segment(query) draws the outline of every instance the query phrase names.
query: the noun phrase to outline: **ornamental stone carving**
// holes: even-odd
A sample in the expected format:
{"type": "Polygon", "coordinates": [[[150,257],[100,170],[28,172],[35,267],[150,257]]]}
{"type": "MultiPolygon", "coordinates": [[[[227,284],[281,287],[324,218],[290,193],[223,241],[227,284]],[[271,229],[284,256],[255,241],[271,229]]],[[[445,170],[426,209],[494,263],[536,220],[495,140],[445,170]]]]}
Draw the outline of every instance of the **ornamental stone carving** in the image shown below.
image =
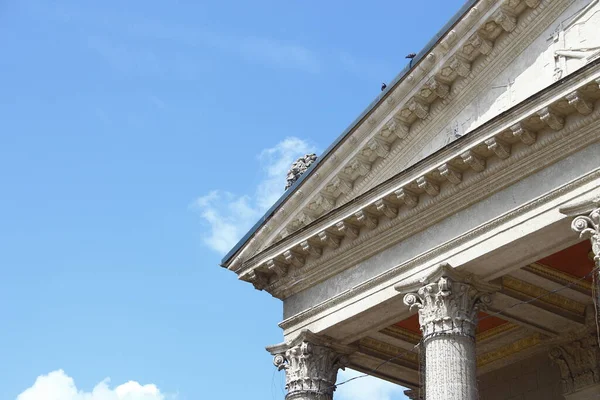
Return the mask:
{"type": "MultiPolygon", "coordinates": [[[[594,273],[595,285],[600,285],[600,270],[597,269],[600,267],[600,195],[595,196],[560,208],[560,212],[566,215],[575,217],[571,224],[572,230],[579,234],[580,238],[589,238],[591,242],[593,258],[596,265],[596,272],[594,273]]],[[[600,301],[600,291],[597,291],[596,296],[600,301]]],[[[600,317],[597,322],[600,323],[600,317]]]]}
{"type": "Polygon", "coordinates": [[[595,201],[598,208],[594,208],[589,214],[576,217],[572,222],[571,226],[574,231],[580,234],[580,237],[587,237],[590,239],[592,246],[592,251],[594,255],[594,260],[598,266],[600,263],[600,198],[596,198],[595,201]]]}
{"type": "Polygon", "coordinates": [[[299,158],[291,165],[290,169],[287,174],[285,190],[289,189],[310,166],[317,158],[316,154],[312,153],[299,158]]]}
{"type": "Polygon", "coordinates": [[[425,356],[425,383],[421,389],[426,400],[474,400],[478,398],[477,392],[475,334],[478,321],[478,311],[491,301],[490,294],[500,288],[481,281],[472,275],[459,273],[446,263],[439,265],[435,272],[417,284],[406,286],[396,286],[396,290],[405,293],[404,303],[411,308],[418,308],[420,326],[423,333],[423,349],[425,356]]]}
{"type": "Polygon", "coordinates": [[[550,358],[560,369],[563,394],[569,394],[600,383],[600,349],[598,346],[597,337],[595,332],[590,332],[590,334],[582,338],[555,348],[550,353],[550,358]]]}
{"type": "Polygon", "coordinates": [[[347,351],[334,348],[333,344],[329,343],[324,339],[305,330],[300,336],[290,343],[273,346],[266,349],[274,355],[274,365],[280,370],[284,370],[286,375],[286,400],[331,400],[336,387],[337,373],[339,369],[344,369],[348,362],[347,351]]]}
{"type": "Polygon", "coordinates": [[[478,320],[477,316],[479,311],[491,302],[490,294],[500,288],[483,282],[471,275],[457,273],[450,265],[445,263],[440,265],[437,271],[421,282],[419,289],[413,292],[411,287],[396,286],[396,289],[405,293],[404,302],[410,309],[417,308],[419,312],[419,320],[424,339],[444,334],[465,336],[474,338],[478,320]]]}

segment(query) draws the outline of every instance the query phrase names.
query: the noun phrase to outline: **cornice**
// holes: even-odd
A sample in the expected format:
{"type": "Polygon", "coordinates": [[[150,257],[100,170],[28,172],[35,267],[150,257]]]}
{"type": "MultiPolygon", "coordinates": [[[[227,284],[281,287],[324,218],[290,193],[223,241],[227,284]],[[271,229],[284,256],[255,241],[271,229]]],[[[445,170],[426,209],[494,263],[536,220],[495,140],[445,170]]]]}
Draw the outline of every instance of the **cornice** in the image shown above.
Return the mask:
{"type": "Polygon", "coordinates": [[[581,98],[585,95],[596,100],[600,95],[597,80],[600,76],[600,61],[594,63],[507,112],[448,147],[347,204],[339,208],[249,260],[237,272],[241,279],[253,282],[257,288],[266,289],[275,296],[284,298],[295,292],[327,278],[378,251],[411,235],[492,193],[598,140],[598,131],[590,131],[589,125],[600,118],[600,110],[573,118],[565,117],[579,113],[566,98],[575,93],[581,98]],[[306,255],[304,264],[290,268],[280,274],[268,268],[267,263],[276,259],[283,263],[290,262],[283,255],[287,252],[306,255]],[[361,228],[352,230],[352,238],[340,228],[339,222],[361,228]],[[437,211],[427,216],[426,223],[419,217],[433,208],[437,211]]]}
{"type": "Polygon", "coordinates": [[[476,238],[481,238],[485,233],[493,230],[508,222],[528,213],[535,209],[587,184],[600,179],[600,168],[591,173],[575,181],[565,185],[518,208],[502,215],[470,231],[436,247],[427,252],[381,274],[355,287],[351,290],[343,292],[289,318],[283,321],[279,325],[282,329],[286,330],[299,325],[304,321],[336,306],[352,299],[360,294],[366,293],[384,283],[396,280],[400,275],[414,268],[424,265],[441,254],[460,246],[476,238]]]}
{"type": "Polygon", "coordinates": [[[403,166],[397,164],[396,160],[403,160],[413,152],[415,148],[420,149],[444,128],[452,118],[474,101],[476,97],[480,94],[499,73],[507,68],[517,55],[523,52],[548,26],[548,21],[554,21],[567,6],[570,2],[544,2],[537,7],[522,14],[513,30],[507,31],[493,42],[493,47],[489,53],[474,60],[470,73],[465,77],[454,82],[449,95],[432,104],[429,115],[422,121],[414,124],[409,135],[390,152],[390,156],[373,166],[368,174],[362,179],[357,181],[352,192],[345,194],[342,203],[349,200],[374,182],[378,182],[403,166]]]}
{"type": "Polygon", "coordinates": [[[373,177],[382,166],[391,163],[382,161],[396,159],[399,152],[411,148],[410,144],[416,141],[423,142],[422,130],[435,131],[432,120],[438,125],[448,118],[443,116],[468,103],[465,92],[471,100],[489,81],[489,73],[482,73],[487,67],[495,75],[529,44],[546,26],[543,21],[554,19],[570,2],[530,0],[480,0],[438,41],[429,54],[421,59],[409,74],[388,92],[382,100],[355,128],[339,146],[331,156],[321,162],[312,174],[329,178],[325,180],[310,179],[303,181],[301,186],[256,234],[228,268],[236,270],[241,261],[256,252],[259,245],[263,246],[286,236],[311,222],[330,210],[322,207],[321,198],[329,199],[328,204],[341,204],[354,196],[373,177]],[[496,48],[496,41],[500,36],[502,43],[496,48]],[[308,192],[316,195],[307,196],[308,192]]]}

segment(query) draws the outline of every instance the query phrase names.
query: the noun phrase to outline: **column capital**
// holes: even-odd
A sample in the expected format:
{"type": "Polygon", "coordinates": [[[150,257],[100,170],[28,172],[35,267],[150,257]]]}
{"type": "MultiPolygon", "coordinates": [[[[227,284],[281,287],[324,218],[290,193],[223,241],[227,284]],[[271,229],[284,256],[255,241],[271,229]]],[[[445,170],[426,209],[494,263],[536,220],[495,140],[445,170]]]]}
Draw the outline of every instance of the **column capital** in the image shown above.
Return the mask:
{"type": "Polygon", "coordinates": [[[569,343],[556,347],[550,351],[549,355],[551,360],[560,368],[562,389],[565,395],[580,391],[589,387],[600,384],[600,348],[598,347],[595,329],[584,336],[569,343]]]}
{"type": "Polygon", "coordinates": [[[326,337],[318,336],[305,329],[297,338],[289,342],[267,347],[268,351],[274,356],[274,365],[280,370],[284,370],[286,374],[286,380],[287,400],[331,400],[336,387],[337,373],[339,369],[344,369],[348,362],[349,348],[336,345],[326,337]]]}
{"type": "Polygon", "coordinates": [[[594,259],[596,265],[600,265],[600,195],[571,204],[570,205],[560,208],[560,212],[566,215],[575,217],[571,224],[572,230],[579,234],[581,238],[589,238],[592,245],[592,251],[594,255],[594,259]]]}
{"type": "Polygon", "coordinates": [[[434,272],[418,283],[407,285],[397,285],[395,289],[404,294],[404,302],[410,309],[417,308],[419,312],[419,320],[424,340],[441,335],[458,335],[474,338],[478,320],[478,312],[491,302],[490,295],[501,288],[482,281],[473,275],[459,272],[446,263],[442,263],[434,272]]]}

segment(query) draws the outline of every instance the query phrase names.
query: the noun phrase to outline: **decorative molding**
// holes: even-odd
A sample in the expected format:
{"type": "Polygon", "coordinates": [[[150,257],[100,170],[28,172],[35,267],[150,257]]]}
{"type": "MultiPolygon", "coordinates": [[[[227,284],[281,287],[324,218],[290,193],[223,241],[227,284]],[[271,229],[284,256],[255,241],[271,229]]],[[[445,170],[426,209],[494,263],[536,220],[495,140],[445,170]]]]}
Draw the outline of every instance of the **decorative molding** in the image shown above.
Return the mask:
{"type": "Polygon", "coordinates": [[[417,183],[418,187],[425,191],[428,194],[433,197],[437,196],[440,192],[440,188],[439,185],[434,182],[429,178],[425,176],[417,178],[417,183]]]}
{"type": "Polygon", "coordinates": [[[333,248],[338,248],[340,245],[341,239],[337,236],[325,231],[318,232],[318,236],[322,243],[327,246],[333,248]]]}
{"type": "Polygon", "coordinates": [[[374,204],[377,210],[387,217],[391,219],[395,218],[397,215],[398,211],[396,207],[390,202],[384,199],[380,199],[374,202],[374,204]]]}
{"type": "Polygon", "coordinates": [[[362,225],[367,227],[369,229],[375,229],[377,226],[379,221],[377,217],[374,216],[368,212],[364,210],[359,210],[354,214],[358,223],[362,225]]]}
{"type": "Polygon", "coordinates": [[[554,111],[549,107],[544,107],[537,113],[541,121],[547,124],[551,129],[556,130],[560,130],[564,127],[565,119],[559,114],[554,111]]]}
{"type": "Polygon", "coordinates": [[[304,252],[312,256],[317,258],[321,256],[322,254],[322,248],[315,245],[306,240],[306,241],[301,242],[301,247],[304,252]]]}
{"type": "MultiPolygon", "coordinates": [[[[272,259],[267,261],[266,266],[269,271],[273,273],[278,277],[282,277],[288,274],[288,267],[283,263],[275,259],[272,259]]],[[[288,253],[290,252],[285,252],[288,253]]]]}
{"type": "Polygon", "coordinates": [[[516,292],[528,298],[535,299],[536,302],[543,303],[556,307],[563,310],[580,316],[585,318],[585,313],[586,305],[578,302],[569,298],[552,292],[530,283],[515,278],[509,275],[504,275],[501,279],[503,288],[502,292],[510,295],[512,293],[516,292]]]}
{"type": "Polygon", "coordinates": [[[594,106],[593,102],[589,101],[582,95],[581,91],[576,90],[566,96],[568,103],[576,109],[580,114],[584,115],[588,115],[593,112],[594,106]]]}
{"type": "Polygon", "coordinates": [[[351,239],[356,239],[359,235],[359,228],[349,223],[344,221],[341,221],[336,224],[339,233],[351,239]]]}
{"type": "Polygon", "coordinates": [[[516,137],[522,142],[527,145],[533,145],[537,138],[536,133],[531,131],[524,127],[522,123],[518,123],[510,127],[510,129],[515,137],[516,137]]]}
{"type": "Polygon", "coordinates": [[[301,268],[305,263],[305,257],[304,257],[296,252],[291,250],[288,250],[283,253],[284,258],[286,262],[287,263],[297,268],[301,268]]]}
{"type": "Polygon", "coordinates": [[[397,190],[396,189],[395,194],[398,200],[402,201],[405,205],[411,208],[413,208],[417,206],[419,201],[419,197],[414,193],[409,190],[404,188],[401,188],[397,190]]]}
{"type": "Polygon", "coordinates": [[[502,324],[495,327],[482,332],[476,334],[476,341],[479,342],[489,340],[487,339],[492,339],[499,335],[515,330],[519,328],[519,326],[510,322],[506,322],[502,324]]]}
{"type": "Polygon", "coordinates": [[[401,340],[405,341],[412,344],[417,344],[421,340],[422,336],[409,330],[393,325],[379,331],[388,336],[401,340]]]}
{"type": "Polygon", "coordinates": [[[448,163],[445,163],[439,167],[438,170],[441,176],[447,179],[451,183],[456,185],[462,183],[462,173],[455,167],[448,163]]]}
{"type": "Polygon", "coordinates": [[[588,281],[553,268],[547,266],[540,263],[534,263],[522,268],[524,270],[562,285],[567,285],[572,288],[580,291],[586,294],[591,294],[592,290],[592,283],[588,281]]]}
{"type": "Polygon", "coordinates": [[[488,147],[489,150],[494,152],[498,157],[502,159],[506,159],[510,157],[511,151],[511,146],[507,143],[500,139],[496,138],[492,138],[485,141],[485,143],[488,147]]]}
{"type": "Polygon", "coordinates": [[[534,335],[521,339],[502,347],[481,355],[477,356],[477,366],[480,367],[511,356],[527,349],[537,346],[543,342],[543,335],[536,333],[534,335]]]}

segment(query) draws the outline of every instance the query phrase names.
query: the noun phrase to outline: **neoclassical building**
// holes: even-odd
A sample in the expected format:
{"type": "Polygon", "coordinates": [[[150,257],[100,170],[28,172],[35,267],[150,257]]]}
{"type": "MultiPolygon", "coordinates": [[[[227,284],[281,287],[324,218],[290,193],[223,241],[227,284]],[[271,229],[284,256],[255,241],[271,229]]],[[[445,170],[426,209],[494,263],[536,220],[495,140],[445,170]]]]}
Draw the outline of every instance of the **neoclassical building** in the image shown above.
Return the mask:
{"type": "Polygon", "coordinates": [[[273,354],[276,366],[286,372],[287,400],[330,400],[334,395],[338,370],[347,367],[408,387],[407,396],[429,400],[566,399],[600,399],[600,356],[597,307],[600,249],[600,0],[473,0],[468,2],[338,139],[324,153],[298,162],[290,173],[285,194],[223,260],[222,266],[283,302],[283,343],[266,348],[273,354]]]}

